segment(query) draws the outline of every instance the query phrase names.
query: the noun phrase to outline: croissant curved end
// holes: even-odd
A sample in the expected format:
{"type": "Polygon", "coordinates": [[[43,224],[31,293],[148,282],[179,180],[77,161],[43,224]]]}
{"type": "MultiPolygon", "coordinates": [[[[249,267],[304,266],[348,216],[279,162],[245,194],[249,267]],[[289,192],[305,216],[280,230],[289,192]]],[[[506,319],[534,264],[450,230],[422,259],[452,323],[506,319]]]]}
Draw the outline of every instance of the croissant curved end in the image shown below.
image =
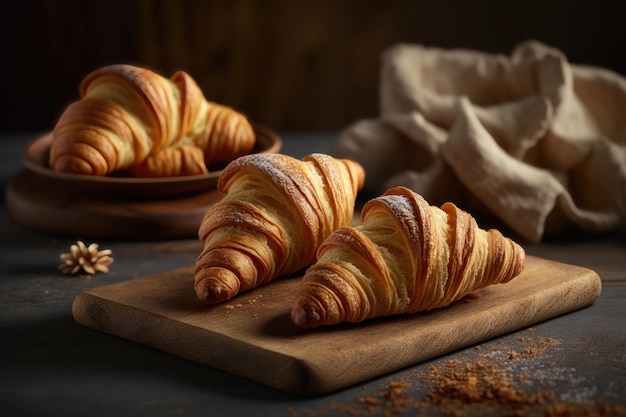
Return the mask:
{"type": "Polygon", "coordinates": [[[361,190],[363,188],[366,174],[364,167],[359,163],[353,160],[345,159],[344,158],[344,162],[348,168],[349,171],[357,188],[357,190],[361,190]]]}
{"type": "Polygon", "coordinates": [[[319,310],[314,306],[309,303],[305,302],[300,302],[298,299],[291,310],[291,319],[293,323],[299,327],[304,328],[312,328],[317,327],[321,325],[323,320],[319,310]]]}
{"type": "Polygon", "coordinates": [[[210,267],[196,272],[194,288],[199,300],[206,304],[218,304],[234,297],[239,291],[239,280],[233,272],[225,268],[219,267],[210,267]]]}
{"type": "Polygon", "coordinates": [[[59,172],[74,174],[97,175],[106,175],[106,169],[92,166],[93,165],[83,158],[71,155],[64,155],[64,156],[57,158],[52,164],[53,169],[59,172]]]}
{"type": "Polygon", "coordinates": [[[515,255],[516,257],[514,262],[515,268],[511,275],[512,275],[510,279],[516,277],[521,274],[525,267],[526,261],[526,253],[524,249],[517,243],[513,242],[515,249],[515,255]]]}

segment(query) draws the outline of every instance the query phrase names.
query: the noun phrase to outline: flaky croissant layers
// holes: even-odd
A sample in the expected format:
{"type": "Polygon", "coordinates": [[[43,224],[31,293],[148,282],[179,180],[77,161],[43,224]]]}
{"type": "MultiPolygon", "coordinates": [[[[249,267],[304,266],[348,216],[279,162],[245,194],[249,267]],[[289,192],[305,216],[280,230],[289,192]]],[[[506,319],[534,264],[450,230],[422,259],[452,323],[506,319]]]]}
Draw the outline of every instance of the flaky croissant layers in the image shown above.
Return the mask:
{"type": "Polygon", "coordinates": [[[525,264],[525,252],[520,246],[494,229],[487,231],[480,229],[472,216],[448,202],[439,208],[428,204],[421,196],[404,187],[397,187],[389,190],[382,196],[369,201],[362,210],[362,224],[356,227],[342,227],[330,235],[319,247],[316,262],[306,272],[297,291],[291,312],[291,319],[297,326],[309,328],[346,322],[360,322],[369,318],[423,311],[446,306],[475,290],[494,284],[507,282],[521,273],[525,264]]]}
{"type": "Polygon", "coordinates": [[[199,228],[198,237],[205,245],[196,262],[194,274],[194,288],[199,299],[206,304],[214,304],[230,299],[239,293],[263,285],[278,277],[293,274],[314,262],[317,247],[335,230],[349,223],[353,217],[357,193],[363,186],[365,173],[361,165],[348,159],[338,159],[322,154],[311,154],[300,160],[281,154],[253,154],[240,157],[226,166],[218,181],[218,189],[226,196],[207,210],[199,228]]]}
{"type": "Polygon", "coordinates": [[[254,130],[245,116],[230,108],[207,100],[193,78],[184,71],[177,71],[169,80],[147,69],[129,65],[120,64],[102,67],[88,74],[79,85],[80,98],[66,108],[55,125],[49,160],[50,168],[60,172],[100,176],[123,170],[139,177],[158,177],[207,174],[210,164],[228,162],[251,151],[256,141],[254,130]]]}

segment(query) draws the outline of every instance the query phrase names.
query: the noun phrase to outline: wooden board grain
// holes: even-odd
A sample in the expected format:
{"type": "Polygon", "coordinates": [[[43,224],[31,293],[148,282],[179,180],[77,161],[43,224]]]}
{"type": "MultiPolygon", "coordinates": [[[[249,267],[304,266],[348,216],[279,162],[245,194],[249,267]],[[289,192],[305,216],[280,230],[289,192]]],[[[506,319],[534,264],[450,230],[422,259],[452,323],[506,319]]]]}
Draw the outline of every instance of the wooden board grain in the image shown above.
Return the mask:
{"type": "Polygon", "coordinates": [[[81,292],[73,303],[73,315],[78,324],[139,343],[291,393],[310,396],[332,392],[546,320],[591,305],[601,292],[601,281],[597,273],[588,269],[529,256],[523,273],[511,282],[479,290],[446,308],[418,314],[375,319],[359,324],[347,324],[310,330],[298,329],[289,319],[290,305],[299,281],[298,277],[282,278],[218,306],[207,306],[200,303],[193,292],[192,266],[81,292]]]}

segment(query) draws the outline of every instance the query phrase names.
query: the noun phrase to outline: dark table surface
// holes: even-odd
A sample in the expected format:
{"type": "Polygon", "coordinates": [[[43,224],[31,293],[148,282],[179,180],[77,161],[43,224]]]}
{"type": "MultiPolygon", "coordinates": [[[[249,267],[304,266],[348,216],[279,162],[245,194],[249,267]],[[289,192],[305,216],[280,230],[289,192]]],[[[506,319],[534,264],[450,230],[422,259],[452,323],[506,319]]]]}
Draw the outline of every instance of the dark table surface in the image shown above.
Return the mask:
{"type": "MultiPolygon", "coordinates": [[[[0,292],[0,416],[50,415],[55,416],[182,416],[211,415],[298,416],[349,415],[460,415],[501,414],[521,409],[526,415],[625,415],[626,400],[626,232],[622,229],[600,236],[577,234],[524,247],[528,254],[594,269],[603,280],[602,293],[593,305],[409,368],[318,398],[299,398],[151,348],[83,327],[74,322],[70,308],[76,295],[85,290],[194,264],[202,245],[195,239],[163,241],[99,241],[100,247],[112,249],[115,259],[110,272],[83,279],[58,273],[58,256],[77,240],[75,236],[57,236],[30,229],[12,220],[4,203],[0,217],[1,243],[0,292]],[[472,384],[491,383],[495,385],[472,390],[472,384]]],[[[24,168],[20,157],[24,148],[37,133],[0,134],[0,176],[3,186],[24,168]]],[[[298,157],[310,152],[329,152],[335,135],[331,133],[284,133],[282,152],[298,157]]]]}

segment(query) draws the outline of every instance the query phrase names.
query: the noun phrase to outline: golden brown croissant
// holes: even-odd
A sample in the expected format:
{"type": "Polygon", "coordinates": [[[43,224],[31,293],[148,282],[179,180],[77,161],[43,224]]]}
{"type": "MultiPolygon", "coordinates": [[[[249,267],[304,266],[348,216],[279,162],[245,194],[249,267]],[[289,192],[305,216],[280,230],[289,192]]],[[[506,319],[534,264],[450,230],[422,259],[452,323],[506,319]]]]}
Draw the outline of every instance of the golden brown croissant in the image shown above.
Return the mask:
{"type": "Polygon", "coordinates": [[[291,319],[298,327],[309,328],[346,322],[360,322],[369,318],[423,311],[446,306],[475,290],[493,284],[507,282],[521,273],[525,263],[525,252],[520,246],[494,229],[486,231],[478,227],[474,218],[451,203],[445,203],[440,208],[430,205],[419,195],[404,187],[394,187],[383,195],[367,202],[362,211],[362,225],[342,227],[329,236],[319,248],[317,261],[307,270],[297,291],[291,311],[291,319]]]}
{"type": "Polygon", "coordinates": [[[218,181],[218,189],[225,194],[223,199],[208,209],[201,223],[198,236],[205,245],[195,264],[195,290],[199,299],[204,303],[213,304],[227,300],[239,293],[269,282],[279,276],[290,275],[311,264],[314,259],[317,248],[325,238],[338,228],[349,223],[353,218],[356,195],[363,185],[365,173],[361,165],[350,160],[338,159],[322,154],[311,154],[300,160],[281,154],[254,154],[241,157],[227,165],[218,181]]]}
{"type": "Polygon", "coordinates": [[[120,170],[127,170],[136,176],[155,177],[202,174],[208,173],[207,165],[228,162],[251,151],[256,140],[253,128],[245,116],[229,107],[207,101],[193,78],[183,71],[178,71],[169,80],[147,69],[129,65],[120,64],[102,67],[88,74],[82,81],[79,88],[80,99],[72,103],[65,109],[54,128],[49,163],[54,171],[101,176],[120,170]]]}

